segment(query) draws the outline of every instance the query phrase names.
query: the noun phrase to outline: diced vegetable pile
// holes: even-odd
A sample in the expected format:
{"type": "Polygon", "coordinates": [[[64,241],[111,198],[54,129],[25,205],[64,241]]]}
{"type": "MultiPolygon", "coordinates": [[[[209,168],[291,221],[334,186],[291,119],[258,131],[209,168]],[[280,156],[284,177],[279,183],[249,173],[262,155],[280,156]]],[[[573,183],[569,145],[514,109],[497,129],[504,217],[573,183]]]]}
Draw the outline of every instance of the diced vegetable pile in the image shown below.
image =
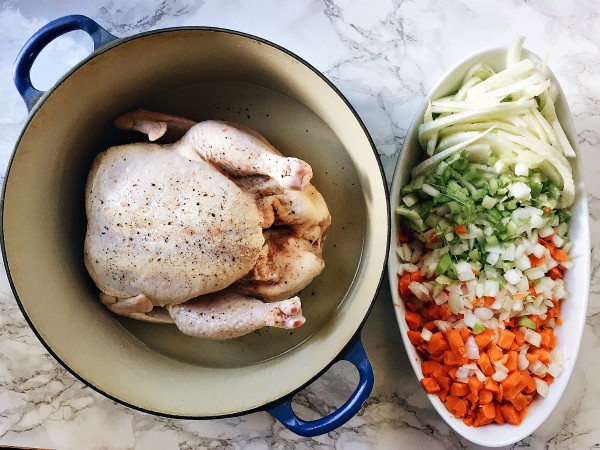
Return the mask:
{"type": "Polygon", "coordinates": [[[556,346],[555,327],[561,324],[560,305],[567,295],[563,273],[573,266],[569,256],[568,223],[575,190],[569,158],[576,156],[558,120],[554,105],[558,91],[546,72],[544,62],[536,64],[528,58],[521,59],[522,43],[521,38],[507,51],[507,68],[497,73],[484,62],[470,68],[457,94],[431,101],[419,130],[420,143],[425,153],[424,160],[412,170],[412,179],[401,191],[402,202],[396,211],[401,223],[397,252],[400,261],[398,288],[405,305],[409,339],[422,357],[423,387],[429,394],[437,394],[450,412],[468,425],[479,426],[493,423],[518,425],[526,413],[526,408],[537,395],[546,396],[551,382],[562,372],[563,354],[556,346]]]}

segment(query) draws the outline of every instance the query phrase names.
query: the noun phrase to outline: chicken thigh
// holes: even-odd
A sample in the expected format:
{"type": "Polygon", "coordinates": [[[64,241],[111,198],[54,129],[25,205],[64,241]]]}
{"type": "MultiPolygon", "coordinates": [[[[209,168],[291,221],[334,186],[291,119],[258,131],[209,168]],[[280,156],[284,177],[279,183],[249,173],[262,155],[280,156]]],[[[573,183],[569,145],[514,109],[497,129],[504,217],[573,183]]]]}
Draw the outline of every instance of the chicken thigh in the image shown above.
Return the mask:
{"type": "Polygon", "coordinates": [[[310,183],[312,172],[308,164],[295,158],[285,158],[259,134],[241,125],[218,121],[193,122],[177,116],[139,110],[120,117],[114,122],[118,128],[144,132],[152,139],[180,140],[172,144],[139,143],[110,148],[97,157],[90,172],[86,189],[86,207],[88,222],[85,244],[85,264],[101,292],[100,299],[112,312],[137,319],[155,322],[174,323],[186,334],[216,339],[236,337],[264,326],[294,328],[304,323],[299,298],[284,300],[305,286],[323,270],[322,243],[330,217],[323,198],[310,183]],[[264,304],[261,300],[281,300],[264,304]]]}

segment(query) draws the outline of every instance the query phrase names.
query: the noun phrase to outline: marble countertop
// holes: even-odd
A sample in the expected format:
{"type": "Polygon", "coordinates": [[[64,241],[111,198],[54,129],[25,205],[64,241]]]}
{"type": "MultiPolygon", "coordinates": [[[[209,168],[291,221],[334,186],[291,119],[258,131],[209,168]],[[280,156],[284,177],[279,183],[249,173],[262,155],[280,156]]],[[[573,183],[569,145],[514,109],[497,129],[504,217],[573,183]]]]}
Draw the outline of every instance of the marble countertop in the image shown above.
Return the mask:
{"type": "MultiPolygon", "coordinates": [[[[596,0],[538,0],[493,2],[488,0],[364,1],[341,0],[281,1],[158,0],[0,1],[0,175],[4,173],[14,145],[28,115],[11,79],[13,61],[28,37],[53,18],[75,13],[88,15],[118,37],[154,29],[188,25],[205,25],[239,30],[270,40],[296,53],[326,75],[350,101],[367,126],[377,148],[389,180],[405,134],[414,113],[430,86],[454,63],[473,52],[487,47],[509,45],[518,34],[526,36],[526,46],[539,54],[550,54],[550,64],[565,90],[572,110],[588,191],[592,237],[592,275],[588,317],[578,362],[567,390],[552,416],[532,435],[510,448],[600,448],[600,383],[594,382],[600,369],[600,158],[596,150],[600,140],[600,17],[596,0]]],[[[135,411],[101,396],[77,380],[50,356],[26,324],[3,271],[0,277],[0,445],[65,449],[98,448],[122,449],[271,448],[334,448],[349,449],[378,448],[476,448],[452,431],[435,412],[415,378],[402,346],[386,280],[362,332],[363,343],[375,371],[375,386],[369,399],[357,415],[340,429],[316,438],[298,438],[265,412],[221,420],[198,421],[167,419],[135,411]]],[[[90,53],[91,43],[82,32],[74,32],[56,41],[41,54],[32,71],[34,85],[47,90],[67,69],[90,53]]],[[[315,417],[342,404],[353,389],[356,377],[347,365],[338,364],[318,381],[295,397],[299,408],[315,417]]]]}

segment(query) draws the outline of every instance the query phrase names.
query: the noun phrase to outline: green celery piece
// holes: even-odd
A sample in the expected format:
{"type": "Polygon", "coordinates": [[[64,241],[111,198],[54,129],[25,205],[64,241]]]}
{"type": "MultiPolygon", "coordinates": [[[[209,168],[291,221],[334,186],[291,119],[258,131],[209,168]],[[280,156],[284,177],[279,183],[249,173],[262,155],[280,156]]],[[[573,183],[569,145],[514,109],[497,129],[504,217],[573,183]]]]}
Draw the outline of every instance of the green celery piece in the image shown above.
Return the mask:
{"type": "Polygon", "coordinates": [[[531,194],[532,198],[537,198],[535,197],[539,196],[542,191],[543,187],[543,184],[539,182],[531,181],[530,180],[529,185],[531,189],[531,194]]]}
{"type": "Polygon", "coordinates": [[[476,335],[486,330],[486,326],[479,322],[476,322],[473,327],[472,329],[472,333],[476,335]]]}
{"type": "Polygon", "coordinates": [[[452,201],[448,203],[452,215],[456,215],[460,213],[462,209],[461,205],[457,202],[456,201],[452,201]]]}
{"type": "Polygon", "coordinates": [[[518,320],[519,325],[523,326],[530,329],[534,330],[537,328],[537,324],[527,316],[520,316],[518,320]]]}
{"type": "Polygon", "coordinates": [[[499,243],[497,236],[494,234],[486,236],[485,235],[485,240],[487,244],[492,246],[500,244],[499,243]]]}
{"type": "Polygon", "coordinates": [[[563,209],[558,211],[558,215],[560,223],[561,222],[568,223],[572,215],[572,213],[568,210],[563,209]]]}
{"type": "Polygon", "coordinates": [[[476,190],[472,195],[473,200],[478,201],[482,200],[488,193],[489,192],[485,189],[476,189],[476,190]]]}
{"type": "Polygon", "coordinates": [[[478,261],[480,257],[480,253],[478,249],[474,249],[470,251],[468,255],[471,260],[474,261],[478,261]]]}
{"type": "Polygon", "coordinates": [[[435,228],[438,223],[440,219],[439,216],[432,214],[430,214],[426,216],[425,220],[425,224],[430,228],[435,228]]]}
{"type": "Polygon", "coordinates": [[[405,219],[409,222],[409,226],[419,233],[425,231],[425,227],[424,223],[422,219],[416,211],[404,207],[398,206],[395,211],[398,216],[405,219]]]}
{"type": "Polygon", "coordinates": [[[450,256],[447,252],[440,260],[437,265],[435,270],[438,275],[441,275],[447,272],[448,270],[452,265],[452,261],[450,256]]]}

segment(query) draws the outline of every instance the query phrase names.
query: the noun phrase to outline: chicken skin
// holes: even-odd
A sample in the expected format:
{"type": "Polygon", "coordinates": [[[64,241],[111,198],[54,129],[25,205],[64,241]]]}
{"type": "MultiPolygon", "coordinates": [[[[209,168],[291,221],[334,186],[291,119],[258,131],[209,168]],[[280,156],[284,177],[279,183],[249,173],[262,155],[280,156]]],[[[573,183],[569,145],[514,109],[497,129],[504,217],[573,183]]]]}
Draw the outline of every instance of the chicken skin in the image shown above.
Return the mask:
{"type": "Polygon", "coordinates": [[[283,156],[259,134],[239,124],[212,120],[196,123],[182,117],[141,110],[116,118],[117,128],[145,132],[151,140],[167,140],[167,144],[139,143],[109,148],[97,157],[90,171],[86,188],[86,210],[88,221],[84,252],[85,265],[101,292],[100,301],[114,313],[149,322],[173,323],[187,335],[215,339],[226,339],[240,336],[265,326],[294,328],[304,324],[299,298],[288,298],[303,288],[323,270],[322,244],[331,219],[325,201],[311,184],[312,170],[305,161],[283,156]]]}

